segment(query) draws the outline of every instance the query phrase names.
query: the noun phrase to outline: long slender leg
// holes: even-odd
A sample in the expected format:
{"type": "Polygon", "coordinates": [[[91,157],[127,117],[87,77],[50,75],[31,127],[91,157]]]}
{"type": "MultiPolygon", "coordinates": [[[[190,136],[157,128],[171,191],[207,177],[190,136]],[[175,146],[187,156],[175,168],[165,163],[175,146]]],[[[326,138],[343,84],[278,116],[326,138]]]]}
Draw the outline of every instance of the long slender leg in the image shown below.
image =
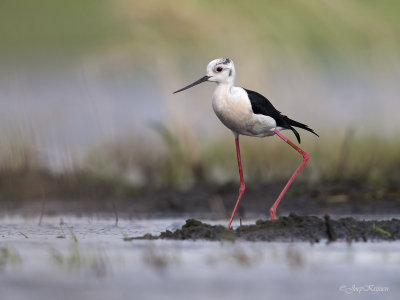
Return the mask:
{"type": "Polygon", "coordinates": [[[289,140],[277,130],[275,129],[274,131],[276,135],[277,135],[288,144],[298,152],[302,155],[303,159],[302,163],[300,165],[296,170],[289,180],[277,199],[270,209],[270,216],[272,220],[276,220],[276,210],[279,203],[290,186],[296,177],[304,167],[307,163],[309,159],[309,155],[289,140]]]}
{"type": "Polygon", "coordinates": [[[241,158],[240,151],[239,142],[239,138],[238,135],[235,139],[237,156],[238,165],[240,177],[240,182],[239,195],[233,211],[228,225],[227,227],[228,229],[230,228],[237,209],[240,201],[245,190],[245,186],[242,168],[241,158]]]}

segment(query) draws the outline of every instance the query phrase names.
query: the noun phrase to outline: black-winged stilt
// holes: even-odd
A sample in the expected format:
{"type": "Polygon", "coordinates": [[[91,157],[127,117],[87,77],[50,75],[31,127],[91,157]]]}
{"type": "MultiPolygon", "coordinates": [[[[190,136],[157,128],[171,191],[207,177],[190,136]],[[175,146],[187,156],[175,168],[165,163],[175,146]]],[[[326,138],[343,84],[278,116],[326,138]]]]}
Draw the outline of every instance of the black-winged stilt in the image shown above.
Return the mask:
{"type": "Polygon", "coordinates": [[[295,178],[307,163],[309,159],[309,155],[285,137],[280,131],[286,129],[290,129],[294,134],[300,144],[300,136],[294,127],[297,127],[308,131],[318,136],[319,135],[306,125],[293,120],[286,116],[281,114],[270,102],[267,98],[256,92],[239,87],[234,86],[235,74],[235,68],[232,60],[228,58],[222,58],[211,61],[207,67],[207,75],[187,86],[174,92],[174,94],[192,87],[203,82],[209,81],[218,83],[212,98],[212,104],[214,111],[222,123],[232,131],[235,137],[237,156],[240,178],[240,186],[238,198],[232,213],[228,226],[228,230],[231,225],[240,201],[245,190],[245,185],[243,175],[240,152],[239,139],[240,134],[249,136],[260,137],[271,136],[276,134],[278,136],[303,156],[303,161],[291,177],[270,209],[270,215],[272,220],[276,220],[276,210],[279,203],[289,187],[295,178]]]}

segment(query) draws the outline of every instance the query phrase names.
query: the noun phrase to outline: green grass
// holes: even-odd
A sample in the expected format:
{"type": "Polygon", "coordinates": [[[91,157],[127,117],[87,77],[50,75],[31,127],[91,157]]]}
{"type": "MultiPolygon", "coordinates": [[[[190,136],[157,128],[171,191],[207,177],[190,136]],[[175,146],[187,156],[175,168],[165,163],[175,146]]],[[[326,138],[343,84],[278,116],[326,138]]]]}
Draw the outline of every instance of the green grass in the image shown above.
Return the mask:
{"type": "Polygon", "coordinates": [[[110,262],[108,257],[106,251],[100,248],[92,251],[83,251],[74,243],[68,250],[61,252],[54,248],[49,249],[50,253],[50,257],[53,263],[57,266],[62,269],[73,270],[88,270],[97,276],[102,277],[106,275],[109,268],[110,262]]]}
{"type": "Polygon", "coordinates": [[[378,226],[373,223],[372,229],[377,231],[389,237],[392,237],[392,234],[391,234],[385,230],[378,226]]]}
{"type": "MultiPolygon", "coordinates": [[[[41,197],[44,189],[48,197],[60,192],[70,197],[78,197],[91,192],[119,196],[135,193],[134,186],[143,187],[186,188],[202,182],[219,183],[238,180],[236,156],[233,138],[229,136],[202,142],[202,146],[196,151],[191,139],[187,139],[160,125],[156,129],[160,136],[160,147],[153,147],[142,140],[137,141],[127,138],[112,143],[100,145],[88,153],[86,162],[70,170],[54,173],[35,152],[26,150],[30,147],[20,144],[21,150],[17,146],[0,150],[0,197],[30,196],[41,197]],[[21,189],[15,189],[15,185],[25,187],[21,189]]],[[[362,181],[374,188],[387,188],[400,180],[400,155],[398,151],[400,140],[396,138],[387,138],[376,135],[364,136],[352,134],[332,135],[327,132],[321,134],[321,138],[304,135],[302,146],[311,156],[310,162],[300,175],[299,180],[311,182],[338,181],[362,181]]],[[[301,156],[277,138],[260,139],[240,137],[243,167],[246,180],[254,182],[283,180],[290,175],[301,161],[301,156]]]]}
{"type": "MultiPolygon", "coordinates": [[[[141,139],[125,138],[121,142],[105,143],[88,152],[86,160],[80,165],[68,170],[54,172],[36,152],[25,150],[33,148],[20,143],[20,150],[17,146],[0,149],[0,199],[23,199],[61,196],[66,198],[105,197],[129,197],[135,195],[137,188],[188,188],[201,183],[224,183],[238,180],[236,156],[233,138],[228,135],[221,138],[202,141],[200,146],[193,143],[193,139],[184,137],[189,133],[183,134],[170,130],[164,126],[158,125],[156,130],[160,137],[158,147],[141,139]]],[[[384,137],[377,135],[358,135],[352,132],[344,133],[336,133],[322,132],[320,138],[304,135],[301,147],[311,155],[310,161],[297,180],[310,183],[327,182],[361,182],[375,190],[387,190],[396,185],[400,178],[400,155],[399,151],[400,139],[384,137]]],[[[242,158],[246,181],[254,183],[280,181],[287,179],[301,162],[301,156],[278,138],[259,139],[246,137],[240,137],[242,158]]]]}
{"type": "Polygon", "coordinates": [[[109,0],[84,0],[80,1],[40,0],[34,2],[27,0],[3,0],[0,5],[0,52],[3,58],[12,57],[18,61],[22,58],[34,60],[37,56],[47,59],[91,55],[95,53],[126,52],[132,54],[128,57],[139,65],[155,57],[166,57],[186,64],[189,57],[217,57],[219,52],[232,57],[243,55],[261,57],[308,60],[309,63],[335,67],[331,56],[350,64],[354,59],[361,59],[367,63],[384,55],[397,56],[400,45],[400,24],[397,13],[400,8],[399,1],[363,1],[359,0],[321,1],[240,1],[154,0],[147,1],[109,0]]]}
{"type": "Polygon", "coordinates": [[[1,44],[0,53],[15,59],[31,59],[36,57],[45,58],[60,58],[81,55],[120,41],[121,35],[128,30],[122,27],[119,20],[113,17],[110,1],[104,0],[95,0],[69,1],[55,0],[21,1],[3,0],[0,5],[0,38],[1,44]]]}
{"type": "Polygon", "coordinates": [[[18,252],[13,249],[11,249],[7,247],[0,247],[0,271],[8,267],[12,267],[15,268],[21,265],[22,263],[22,259],[18,252]]]}

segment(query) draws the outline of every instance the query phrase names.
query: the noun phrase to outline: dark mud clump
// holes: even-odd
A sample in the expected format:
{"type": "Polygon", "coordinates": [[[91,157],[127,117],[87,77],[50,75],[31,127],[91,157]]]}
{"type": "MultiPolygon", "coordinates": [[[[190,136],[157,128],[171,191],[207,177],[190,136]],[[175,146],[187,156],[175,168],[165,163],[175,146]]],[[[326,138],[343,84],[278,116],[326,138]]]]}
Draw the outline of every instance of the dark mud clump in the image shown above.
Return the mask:
{"type": "Polygon", "coordinates": [[[178,229],[173,232],[168,230],[160,234],[159,238],[164,239],[173,239],[177,240],[194,239],[203,239],[215,241],[218,240],[235,240],[236,236],[234,230],[229,230],[225,227],[221,225],[212,225],[206,224],[194,219],[188,219],[181,229],[178,229]]]}
{"type": "Polygon", "coordinates": [[[362,241],[389,241],[400,240],[400,220],[396,219],[375,221],[376,220],[357,220],[351,217],[334,220],[327,215],[323,219],[315,216],[299,216],[295,214],[291,214],[287,217],[280,217],[275,221],[265,221],[259,220],[253,225],[249,225],[241,226],[233,230],[220,225],[209,225],[193,219],[188,219],[181,229],[178,229],[173,232],[167,230],[158,236],[146,235],[137,239],[154,239],[195,240],[199,239],[217,241],[229,240],[268,241],[302,241],[315,242],[326,241],[330,242],[339,241],[355,242],[362,241]]]}

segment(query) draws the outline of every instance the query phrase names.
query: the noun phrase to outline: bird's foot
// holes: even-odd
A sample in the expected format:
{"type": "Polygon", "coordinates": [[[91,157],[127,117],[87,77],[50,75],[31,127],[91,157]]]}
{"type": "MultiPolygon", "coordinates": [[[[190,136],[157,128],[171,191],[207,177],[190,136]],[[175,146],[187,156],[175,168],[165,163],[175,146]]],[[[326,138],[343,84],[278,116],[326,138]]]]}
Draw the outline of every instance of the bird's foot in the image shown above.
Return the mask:
{"type": "Polygon", "coordinates": [[[271,220],[276,220],[276,208],[272,207],[270,209],[270,216],[271,220]]]}

